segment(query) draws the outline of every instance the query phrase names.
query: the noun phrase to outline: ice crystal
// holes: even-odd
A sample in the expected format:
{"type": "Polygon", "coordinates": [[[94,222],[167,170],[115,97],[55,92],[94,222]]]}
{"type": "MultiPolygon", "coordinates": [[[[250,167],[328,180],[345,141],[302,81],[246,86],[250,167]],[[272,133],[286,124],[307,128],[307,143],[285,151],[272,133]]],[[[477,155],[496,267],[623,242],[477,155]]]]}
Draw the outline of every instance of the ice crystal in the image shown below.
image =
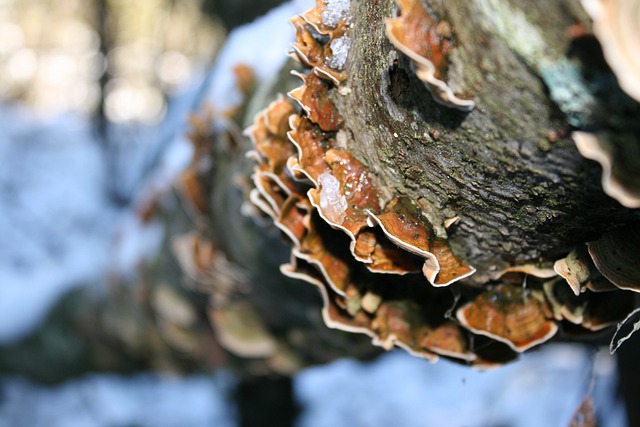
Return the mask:
{"type": "Polygon", "coordinates": [[[344,196],[340,192],[340,183],[332,174],[326,173],[321,174],[318,181],[321,187],[320,196],[320,206],[323,214],[331,221],[340,224],[342,224],[346,216],[347,202],[344,196]]]}
{"type": "Polygon", "coordinates": [[[350,5],[350,0],[325,0],[326,7],[321,16],[324,25],[331,28],[335,28],[341,20],[348,19],[349,15],[350,5]]]}
{"type": "Polygon", "coordinates": [[[345,36],[335,39],[331,42],[330,46],[332,53],[332,57],[328,58],[325,64],[333,69],[342,70],[346,62],[349,50],[351,45],[351,41],[349,37],[345,35],[345,36]]]}

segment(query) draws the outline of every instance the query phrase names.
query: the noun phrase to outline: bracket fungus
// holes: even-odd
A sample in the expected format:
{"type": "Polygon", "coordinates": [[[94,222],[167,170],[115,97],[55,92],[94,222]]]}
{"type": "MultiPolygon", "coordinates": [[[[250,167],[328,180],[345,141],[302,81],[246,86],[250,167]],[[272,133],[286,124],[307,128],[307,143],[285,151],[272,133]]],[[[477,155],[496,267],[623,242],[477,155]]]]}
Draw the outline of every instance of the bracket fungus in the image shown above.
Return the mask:
{"type": "Polygon", "coordinates": [[[441,104],[461,111],[470,112],[475,106],[474,101],[458,98],[443,79],[446,71],[447,55],[452,46],[450,39],[450,29],[445,21],[436,22],[423,5],[421,0],[396,0],[400,16],[386,20],[386,33],[389,40],[398,50],[411,59],[415,68],[416,76],[424,82],[436,101],[441,104]]]}
{"type": "Polygon", "coordinates": [[[215,330],[217,340],[227,349],[240,356],[253,358],[270,356],[277,351],[277,343],[262,323],[260,318],[253,307],[245,301],[237,301],[218,306],[211,306],[208,313],[215,330]]]}
{"type": "Polygon", "coordinates": [[[597,161],[602,167],[602,187],[605,193],[619,201],[624,206],[630,208],[640,208],[640,136],[636,118],[640,99],[640,6],[637,1],[631,0],[608,1],[604,0],[581,0],[582,6],[593,21],[593,32],[600,44],[606,61],[617,80],[620,89],[631,97],[617,95],[615,105],[611,104],[602,123],[591,123],[588,129],[583,129],[573,132],[572,137],[579,151],[584,157],[597,161]]]}
{"type": "Polygon", "coordinates": [[[574,141],[581,154],[586,158],[597,161],[602,167],[602,187],[605,193],[619,201],[623,205],[630,208],[640,208],[640,136],[631,134],[615,135],[606,132],[592,133],[576,131],[571,134],[574,141]]]}
{"type": "Polygon", "coordinates": [[[281,96],[257,115],[253,124],[246,132],[251,138],[255,150],[248,155],[256,162],[252,200],[270,217],[292,244],[291,262],[280,267],[283,274],[310,282],[320,289],[324,301],[323,318],[329,327],[370,335],[375,343],[385,348],[397,345],[418,356],[433,360],[439,355],[469,363],[487,363],[470,348],[471,335],[456,323],[446,319],[445,312],[453,302],[450,294],[430,287],[430,281],[443,287],[472,274],[475,270],[453,254],[442,237],[435,238],[432,227],[413,203],[397,194],[385,204],[377,184],[365,165],[336,141],[344,123],[331,98],[334,91],[347,77],[337,66],[327,71],[328,64],[337,64],[329,58],[340,40],[345,43],[348,32],[346,7],[339,15],[342,21],[327,24],[322,18],[327,10],[325,2],[319,0],[317,7],[291,21],[297,32],[294,54],[301,63],[311,69],[308,74],[295,73],[302,81],[302,86],[288,94],[302,109],[297,115],[281,96]],[[414,292],[425,293],[422,304],[413,300],[414,292]],[[422,268],[428,281],[416,274],[422,268]],[[428,240],[418,243],[415,234],[428,240]]]}
{"type": "Polygon", "coordinates": [[[465,263],[454,255],[444,239],[438,238],[435,234],[431,225],[415,204],[405,197],[398,197],[388,204],[378,216],[369,211],[370,225],[377,224],[392,241],[405,250],[425,258],[422,270],[428,281],[435,286],[446,286],[456,281],[472,275],[476,270],[465,263]]]}
{"type": "Polygon", "coordinates": [[[640,246],[640,228],[636,226],[630,226],[617,229],[605,234],[599,239],[593,242],[588,243],[588,251],[595,265],[602,275],[608,279],[612,284],[621,289],[640,292],[640,252],[638,249],[640,246]]]}
{"type": "Polygon", "coordinates": [[[315,123],[324,131],[335,131],[339,129],[342,120],[328,95],[329,87],[333,85],[315,74],[306,75],[293,71],[292,74],[296,75],[303,81],[303,85],[288,93],[291,98],[297,101],[304,110],[311,121],[315,123]]]}
{"type": "Polygon", "coordinates": [[[576,296],[585,291],[588,282],[591,275],[591,271],[589,267],[589,263],[585,254],[575,250],[565,257],[555,262],[554,267],[555,272],[566,280],[571,289],[576,296]]]}
{"type": "Polygon", "coordinates": [[[348,53],[350,42],[347,35],[349,18],[348,7],[348,2],[346,2],[347,7],[343,7],[343,2],[325,2],[321,0],[317,0],[317,6],[301,15],[295,17],[290,20],[296,31],[296,39],[292,45],[291,56],[305,66],[313,69],[314,73],[338,85],[346,78],[346,74],[342,69],[348,53]],[[338,3],[338,10],[331,14],[328,7],[328,3],[338,3]],[[339,59],[335,59],[334,53],[339,54],[339,59]]]}
{"type": "Polygon", "coordinates": [[[634,0],[582,0],[581,2],[584,8],[593,20],[593,29],[595,34],[602,46],[605,58],[615,74],[622,89],[640,103],[640,4],[634,0]]]}
{"type": "MultiPolygon", "coordinates": [[[[622,259],[633,258],[630,245],[621,244],[613,262],[608,256],[619,236],[606,235],[582,248],[567,242],[553,254],[570,254],[562,258],[545,259],[538,253],[524,257],[507,257],[476,272],[470,261],[475,259],[450,237],[467,232],[474,224],[454,202],[442,209],[424,190],[420,198],[405,184],[399,183],[370,165],[374,161],[361,147],[375,144],[382,133],[371,132],[362,137],[353,127],[354,116],[346,113],[352,92],[341,90],[351,83],[349,55],[333,58],[349,50],[352,24],[347,1],[317,0],[315,8],[291,20],[296,32],[292,55],[306,70],[292,73],[302,81],[299,87],[288,92],[289,100],[281,95],[257,116],[246,134],[250,136],[254,150],[247,156],[255,161],[251,199],[271,219],[290,245],[290,261],[279,268],[283,275],[309,282],[318,288],[323,300],[322,317],[328,327],[369,335],[374,343],[386,349],[396,346],[432,361],[442,357],[478,367],[491,367],[514,359],[519,353],[553,338],[558,331],[581,333],[602,328],[624,317],[629,310],[617,288],[637,290],[637,272],[622,268],[622,277],[612,278],[622,259]],[[610,309],[611,303],[619,303],[620,309],[610,309]]],[[[474,109],[475,102],[458,98],[445,82],[448,55],[454,47],[452,29],[443,21],[438,22],[419,0],[397,0],[399,16],[386,21],[386,32],[393,45],[412,60],[417,77],[426,83],[437,102],[465,112],[474,109]]],[[[426,140],[438,153],[445,143],[425,136],[426,140]]],[[[471,190],[455,187],[450,192],[471,190]]]]}
{"type": "Polygon", "coordinates": [[[457,319],[466,327],[474,332],[494,339],[503,342],[517,352],[524,351],[551,338],[559,330],[557,325],[551,318],[551,313],[540,292],[528,290],[518,286],[503,284],[490,288],[473,301],[468,303],[457,310],[457,319]]]}

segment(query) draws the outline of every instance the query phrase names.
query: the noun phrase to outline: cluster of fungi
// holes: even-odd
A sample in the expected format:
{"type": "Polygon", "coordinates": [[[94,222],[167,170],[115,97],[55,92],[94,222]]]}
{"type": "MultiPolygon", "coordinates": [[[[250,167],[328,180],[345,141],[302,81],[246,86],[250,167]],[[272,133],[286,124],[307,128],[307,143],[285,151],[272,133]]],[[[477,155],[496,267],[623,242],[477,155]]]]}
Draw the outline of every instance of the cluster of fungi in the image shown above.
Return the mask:
{"type": "MultiPolygon", "coordinates": [[[[459,216],[438,218],[424,199],[415,199],[389,185],[350,150],[359,141],[334,101],[351,93],[346,67],[351,41],[352,18],[349,0],[317,0],[317,6],[291,20],[297,34],[290,54],[307,72],[291,72],[302,80],[302,85],[285,95],[281,95],[257,115],[246,133],[254,145],[246,156],[254,161],[253,184],[249,197],[261,218],[269,217],[291,246],[290,261],[279,268],[284,275],[311,283],[319,289],[323,299],[322,318],[328,327],[371,336],[374,343],[387,350],[397,345],[412,354],[434,361],[441,357],[478,367],[491,367],[513,360],[522,352],[551,339],[561,330],[564,336],[589,336],[621,321],[636,308],[634,300],[627,291],[640,292],[637,243],[640,239],[640,231],[634,225],[615,229],[595,240],[581,244],[564,257],[537,263],[516,263],[479,275],[462,254],[457,254],[448,243],[447,233],[456,227],[459,216]]],[[[425,7],[421,0],[397,0],[396,15],[385,20],[386,36],[398,53],[408,59],[416,78],[422,81],[437,103],[465,114],[476,108],[475,102],[456,95],[447,82],[447,58],[454,47],[452,29],[425,7]]],[[[573,138],[583,155],[602,162],[604,190],[627,207],[640,207],[640,193],[632,178],[623,183],[612,164],[630,162],[600,135],[587,132],[574,132],[573,138]],[[589,143],[597,154],[586,154],[589,143]]],[[[601,24],[592,7],[596,35],[601,24]]],[[[631,163],[631,173],[621,175],[631,178],[638,169],[631,163]]]]}
{"type": "MultiPolygon", "coordinates": [[[[639,233],[634,229],[618,230],[577,249],[551,265],[515,265],[494,274],[491,281],[481,286],[465,284],[465,279],[473,275],[476,270],[452,252],[440,227],[431,223],[420,206],[405,195],[384,193],[364,164],[353,156],[340,137],[346,124],[331,99],[342,94],[347,77],[339,60],[333,60],[333,46],[349,37],[349,13],[321,0],[315,8],[291,20],[297,32],[291,55],[308,69],[307,75],[298,74],[304,84],[287,95],[299,105],[298,109],[282,95],[258,115],[248,133],[255,147],[250,155],[256,162],[251,200],[281,229],[292,245],[291,262],[280,267],[283,274],[312,283],[319,288],[324,300],[323,317],[329,327],[371,335],[375,343],[387,349],[396,345],[418,356],[433,360],[440,356],[477,366],[491,366],[513,359],[517,354],[552,338],[562,324],[564,332],[580,334],[598,331],[622,320],[634,307],[634,301],[619,289],[639,291],[633,259],[638,257],[628,233],[639,233]]],[[[387,35],[395,47],[413,61],[416,76],[425,83],[437,102],[466,112],[474,108],[474,102],[458,98],[442,79],[442,65],[446,60],[448,47],[446,26],[438,25],[419,0],[399,0],[397,16],[386,21],[387,35]]],[[[456,220],[444,220],[444,231],[456,220]]]]}

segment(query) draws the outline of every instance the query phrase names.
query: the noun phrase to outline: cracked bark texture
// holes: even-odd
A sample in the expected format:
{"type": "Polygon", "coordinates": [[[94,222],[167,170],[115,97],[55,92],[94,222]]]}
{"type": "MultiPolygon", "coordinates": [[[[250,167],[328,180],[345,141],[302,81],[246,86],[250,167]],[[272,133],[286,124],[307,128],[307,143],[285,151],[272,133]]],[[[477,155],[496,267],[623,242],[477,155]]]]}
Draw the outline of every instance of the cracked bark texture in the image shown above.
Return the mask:
{"type": "Polygon", "coordinates": [[[601,191],[599,165],[580,156],[570,135],[571,129],[606,126],[607,113],[624,119],[638,115],[638,105],[621,93],[602,58],[600,48],[591,35],[571,38],[569,28],[582,28],[586,35],[591,24],[578,1],[539,0],[525,3],[506,0],[477,0],[465,2],[426,1],[432,15],[451,24],[454,47],[448,58],[447,82],[463,99],[473,99],[478,106],[468,114],[439,105],[413,73],[410,62],[389,43],[384,33],[384,20],[394,15],[394,0],[371,1],[352,1],[351,49],[347,66],[349,90],[333,98],[345,120],[348,148],[367,165],[384,188],[408,195],[419,202],[441,235],[446,233],[455,253],[479,270],[470,280],[482,284],[490,273],[512,264],[551,261],[564,256],[574,245],[596,239],[601,233],[618,225],[639,220],[638,212],[624,208],[601,191]],[[444,219],[459,216],[460,220],[445,232],[444,219]],[[612,109],[612,99],[624,100],[612,109]]]}

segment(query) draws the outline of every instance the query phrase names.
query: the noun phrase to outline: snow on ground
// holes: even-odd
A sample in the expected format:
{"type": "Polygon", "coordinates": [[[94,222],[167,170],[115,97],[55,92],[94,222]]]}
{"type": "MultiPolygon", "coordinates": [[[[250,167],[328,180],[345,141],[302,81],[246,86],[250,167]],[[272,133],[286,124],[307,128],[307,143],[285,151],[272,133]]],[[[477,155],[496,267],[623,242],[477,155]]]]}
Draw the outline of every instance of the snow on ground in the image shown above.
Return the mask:
{"type": "MultiPolygon", "coordinates": [[[[173,178],[189,161],[191,146],[179,134],[185,132],[187,112],[195,107],[203,82],[200,74],[171,104],[165,121],[159,127],[117,134],[112,148],[116,169],[110,168],[88,121],[77,116],[37,117],[23,109],[0,105],[0,275],[0,344],[23,337],[38,326],[55,302],[66,292],[76,286],[96,281],[110,268],[121,272],[130,270],[141,256],[154,252],[161,240],[162,230],[155,224],[143,226],[132,211],[116,207],[108,197],[107,189],[115,187],[134,199],[142,187],[158,193],[169,187],[173,178]]],[[[253,66],[260,81],[275,73],[284,61],[295,30],[287,23],[288,18],[313,6],[312,0],[294,0],[275,9],[249,26],[240,27],[233,32],[216,62],[208,97],[218,108],[234,105],[232,67],[241,62],[253,66]]]]}
{"type": "Polygon", "coordinates": [[[293,0],[273,9],[268,13],[251,23],[237,28],[229,36],[217,57],[210,78],[210,85],[207,97],[219,111],[238,105],[242,100],[240,92],[236,88],[235,76],[232,71],[234,66],[240,64],[250,65],[256,75],[258,84],[275,75],[287,59],[287,54],[295,36],[295,30],[289,23],[289,19],[315,6],[315,0],[293,0]]]}
{"type": "Polygon", "coordinates": [[[115,210],[111,208],[103,190],[105,179],[104,163],[98,146],[91,143],[90,128],[86,122],[73,117],[59,117],[55,121],[37,119],[22,110],[3,108],[0,117],[0,237],[0,343],[12,340],[34,329],[58,298],[71,288],[96,276],[106,268],[108,247],[105,243],[113,231],[115,210]]]}
{"type": "Polygon", "coordinates": [[[157,223],[142,224],[134,210],[138,195],[158,194],[170,188],[174,178],[189,162],[193,147],[185,140],[187,112],[193,108],[202,86],[202,76],[175,98],[162,125],[132,131],[133,138],[114,141],[107,153],[87,118],[69,115],[41,117],[21,107],[0,105],[0,237],[0,344],[10,342],[26,335],[37,327],[51,308],[64,293],[77,286],[103,281],[107,271],[124,274],[131,272],[141,259],[158,251],[162,238],[163,228],[157,223]],[[118,206],[108,195],[114,185],[133,200],[132,206],[118,206]]]}
{"type": "Polygon", "coordinates": [[[230,388],[225,375],[207,376],[202,375],[180,378],[143,374],[127,377],[103,374],[89,376],[52,387],[35,384],[18,377],[0,377],[0,427],[104,427],[125,426],[148,427],[229,427],[235,425],[234,416],[225,396],[230,388]]]}
{"type": "MultiPolygon", "coordinates": [[[[152,253],[161,240],[161,231],[155,223],[144,227],[132,212],[123,212],[109,202],[106,191],[115,184],[126,195],[140,190],[140,184],[149,190],[160,192],[169,187],[176,173],[188,163],[191,147],[179,133],[185,133],[187,111],[194,109],[203,78],[199,75],[171,102],[166,120],[157,128],[115,135],[116,170],[106,168],[104,156],[88,123],[77,117],[37,118],[24,111],[3,107],[0,116],[0,236],[0,330],[0,345],[19,338],[36,328],[56,301],[70,288],[96,280],[109,268],[122,272],[132,269],[142,254],[152,253]],[[149,163],[159,162],[150,171],[149,163]]],[[[294,0],[275,9],[252,24],[235,29],[219,56],[210,79],[209,98],[217,108],[223,109],[234,105],[239,95],[234,92],[235,84],[232,68],[239,63],[252,65],[260,82],[274,74],[286,59],[286,52],[295,32],[286,22],[292,16],[313,6],[313,0],[294,0]]]]}
{"type": "MultiPolygon", "coordinates": [[[[566,427],[588,388],[590,377],[591,355],[582,347],[566,344],[555,344],[526,355],[519,361],[495,370],[482,372],[444,361],[432,364],[400,352],[389,353],[370,364],[349,360],[342,360],[326,366],[309,368],[299,374],[295,381],[295,390],[304,409],[298,427],[384,427],[389,426],[418,427],[493,427],[497,426],[524,427],[566,427]]],[[[602,417],[600,427],[623,427],[625,423],[623,407],[614,401],[616,376],[613,358],[599,352],[596,367],[597,374],[593,396],[596,407],[602,417]]]]}
{"type": "MultiPolygon", "coordinates": [[[[346,359],[302,371],[294,380],[295,393],[303,408],[297,427],[463,427],[565,427],[583,398],[590,379],[591,354],[582,347],[557,343],[528,354],[520,361],[489,372],[480,372],[444,361],[432,364],[399,351],[386,354],[373,362],[365,363],[346,359]]],[[[233,408],[226,399],[234,380],[223,372],[210,377],[199,375],[182,378],[143,374],[127,377],[108,375],[93,375],[52,387],[34,384],[18,377],[0,377],[0,427],[88,427],[137,426],[143,427],[204,426],[235,426],[233,408]]],[[[599,353],[593,395],[602,427],[625,427],[624,414],[621,404],[615,402],[615,371],[612,358],[599,353]]]]}

